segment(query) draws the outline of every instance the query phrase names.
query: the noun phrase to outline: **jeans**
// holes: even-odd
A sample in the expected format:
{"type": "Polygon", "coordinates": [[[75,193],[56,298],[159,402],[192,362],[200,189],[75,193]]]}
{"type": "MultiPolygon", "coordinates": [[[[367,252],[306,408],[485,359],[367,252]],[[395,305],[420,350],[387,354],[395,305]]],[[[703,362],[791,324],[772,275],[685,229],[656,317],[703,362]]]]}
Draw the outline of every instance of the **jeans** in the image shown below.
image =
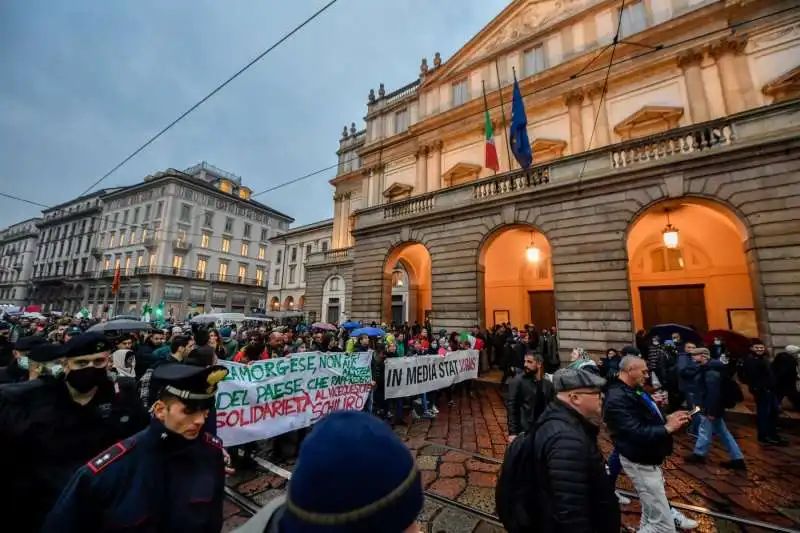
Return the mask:
{"type": "Polygon", "coordinates": [[[641,515],[639,533],[677,533],[674,521],[666,494],[663,474],[660,466],[638,464],[630,461],[623,456],[620,456],[620,461],[625,472],[632,481],[640,499],[641,507],[641,515]]]}
{"type": "Polygon", "coordinates": [[[757,434],[759,440],[764,440],[768,438],[777,436],[777,429],[776,429],[779,410],[776,397],[771,391],[760,392],[756,397],[756,416],[757,434]]]}
{"type": "Polygon", "coordinates": [[[708,453],[711,446],[714,435],[718,435],[721,439],[724,446],[731,460],[742,460],[744,457],[737,443],[732,435],[729,431],[723,419],[718,417],[713,420],[709,420],[706,416],[699,414],[694,417],[699,419],[699,429],[698,438],[695,445],[694,454],[705,457],[708,453]]]}
{"type": "Polygon", "coordinates": [[[619,476],[622,470],[622,466],[618,452],[614,449],[607,459],[607,464],[609,469],[609,473],[613,486],[616,487],[616,483],[619,476]]]}

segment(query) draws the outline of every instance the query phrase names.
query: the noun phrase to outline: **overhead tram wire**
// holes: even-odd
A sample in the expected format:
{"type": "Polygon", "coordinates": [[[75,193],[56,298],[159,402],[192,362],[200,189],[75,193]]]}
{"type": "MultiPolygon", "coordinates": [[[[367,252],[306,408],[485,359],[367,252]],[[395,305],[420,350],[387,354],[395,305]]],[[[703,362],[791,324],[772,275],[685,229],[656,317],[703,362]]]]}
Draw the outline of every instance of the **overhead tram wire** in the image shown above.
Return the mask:
{"type": "Polygon", "coordinates": [[[272,45],[219,85],[204,97],[163,128],[93,183],[79,196],[85,195],[97,186],[154,142],[229,84],[254,65],[335,4],[339,0],[330,0],[330,1],[282,37],[272,45]]]}
{"type": "MultiPolygon", "coordinates": [[[[609,62],[612,67],[643,57],[656,52],[666,50],[721,33],[726,33],[745,25],[800,9],[800,5],[798,5],[735,23],[722,29],[717,29],[676,42],[651,49],[641,53],[623,58],[615,62],[609,62]]],[[[336,163],[267,188],[250,196],[252,197],[259,196],[305,180],[338,167],[340,163],[336,163]]],[[[523,95],[523,98],[572,82],[576,79],[606,70],[608,72],[606,65],[588,71],[582,70],[579,74],[573,75],[566,79],[533,90],[523,95]]],[[[0,192],[1,196],[47,209],[50,207],[31,200],[15,196],[9,193],[0,192]]],[[[343,164],[358,160],[358,155],[340,162],[343,164]]],[[[457,119],[444,123],[442,127],[454,124],[464,119],[457,119]]],[[[130,223],[123,224],[119,223],[119,227],[132,227],[130,223]]],[[[166,231],[163,228],[159,230],[166,234],[179,233],[166,231]]],[[[199,234],[187,233],[184,235],[203,236],[199,234]]],[[[491,109],[499,108],[499,104],[488,108],[491,109]]],[[[194,218],[197,219],[205,214],[201,213],[194,218]]]]}

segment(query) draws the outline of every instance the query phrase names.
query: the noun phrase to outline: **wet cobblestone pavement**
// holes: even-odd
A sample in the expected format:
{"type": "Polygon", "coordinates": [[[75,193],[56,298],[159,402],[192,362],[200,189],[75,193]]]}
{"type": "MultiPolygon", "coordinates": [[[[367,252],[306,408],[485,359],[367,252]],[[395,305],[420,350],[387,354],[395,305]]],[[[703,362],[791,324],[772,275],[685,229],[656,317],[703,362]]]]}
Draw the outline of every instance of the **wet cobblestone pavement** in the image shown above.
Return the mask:
{"type": "MultiPolygon", "coordinates": [[[[435,421],[425,420],[394,428],[416,458],[425,488],[430,494],[453,501],[476,512],[469,512],[432,497],[428,497],[418,521],[425,533],[493,533],[504,531],[480,515],[494,513],[494,487],[506,445],[507,423],[504,402],[499,388],[486,386],[476,389],[475,398],[461,397],[454,409],[443,408],[435,421]]],[[[719,444],[714,444],[706,465],[687,464],[683,458],[691,453],[694,441],[690,436],[682,434],[676,438],[675,451],[664,467],[668,496],[673,503],[698,507],[728,515],[765,522],[800,532],[800,431],[797,427],[783,431],[792,444],[787,448],[764,447],[756,442],[754,419],[746,419],[728,423],[743,452],[748,466],[747,473],[731,472],[717,465],[728,458],[719,444]]],[[[285,491],[286,480],[277,475],[244,471],[228,479],[229,485],[259,506],[285,491]]],[[[698,533],[760,532],[769,530],[683,509],[684,513],[699,522],[698,533]]],[[[226,501],[226,533],[245,521],[249,513],[226,501]]],[[[624,524],[635,528],[638,524],[640,507],[634,498],[632,504],[622,507],[624,524]]],[[[611,450],[611,443],[602,431],[600,446],[607,455],[611,450]]],[[[632,490],[630,480],[622,475],[618,485],[621,489],[632,490]]],[[[292,464],[279,464],[290,472],[292,464]]]]}

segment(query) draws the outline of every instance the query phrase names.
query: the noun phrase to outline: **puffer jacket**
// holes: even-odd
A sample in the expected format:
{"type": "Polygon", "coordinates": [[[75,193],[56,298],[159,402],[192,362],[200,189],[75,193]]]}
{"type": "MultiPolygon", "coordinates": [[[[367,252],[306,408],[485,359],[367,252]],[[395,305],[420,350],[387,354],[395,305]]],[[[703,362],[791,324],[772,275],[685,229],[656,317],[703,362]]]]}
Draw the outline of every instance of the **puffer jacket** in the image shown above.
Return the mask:
{"type": "Polygon", "coordinates": [[[536,503],[539,531],[546,533],[619,533],[621,525],[620,509],[604,459],[597,445],[598,427],[590,422],[569,406],[556,399],[548,407],[539,419],[539,426],[534,437],[534,461],[537,466],[537,480],[536,503]]]}
{"type": "Polygon", "coordinates": [[[664,426],[665,419],[652,411],[644,399],[641,391],[637,391],[620,381],[614,381],[607,390],[604,406],[604,420],[618,452],[632,462],[647,465],[661,465],[666,457],[672,453],[673,439],[664,426]]]}

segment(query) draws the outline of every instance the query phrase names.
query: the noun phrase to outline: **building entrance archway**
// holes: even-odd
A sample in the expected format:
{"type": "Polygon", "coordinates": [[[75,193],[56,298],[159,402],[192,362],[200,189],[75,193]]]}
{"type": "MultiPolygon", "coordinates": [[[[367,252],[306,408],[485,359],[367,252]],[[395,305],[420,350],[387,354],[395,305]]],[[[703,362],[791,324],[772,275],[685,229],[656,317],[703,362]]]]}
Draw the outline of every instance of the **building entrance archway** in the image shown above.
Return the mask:
{"type": "Polygon", "coordinates": [[[701,335],[712,329],[732,329],[750,337],[758,337],[759,331],[755,310],[752,281],[745,252],[748,232],[735,214],[722,205],[702,199],[687,198],[660,203],[650,207],[635,220],[628,233],[627,246],[633,315],[635,328],[647,330],[660,323],[677,323],[696,329],[701,335]]]}
{"type": "Polygon", "coordinates": [[[417,321],[421,326],[425,321],[426,311],[430,311],[432,307],[431,260],[430,254],[424,245],[412,242],[399,245],[390,252],[384,264],[383,279],[381,321],[388,324],[392,322],[401,324],[405,322],[412,324],[417,321]]]}
{"type": "Polygon", "coordinates": [[[482,325],[489,327],[503,323],[509,323],[520,328],[527,324],[535,324],[538,330],[555,326],[556,322],[550,245],[546,237],[531,225],[515,225],[500,228],[491,234],[481,248],[478,261],[478,299],[482,325]]]}

